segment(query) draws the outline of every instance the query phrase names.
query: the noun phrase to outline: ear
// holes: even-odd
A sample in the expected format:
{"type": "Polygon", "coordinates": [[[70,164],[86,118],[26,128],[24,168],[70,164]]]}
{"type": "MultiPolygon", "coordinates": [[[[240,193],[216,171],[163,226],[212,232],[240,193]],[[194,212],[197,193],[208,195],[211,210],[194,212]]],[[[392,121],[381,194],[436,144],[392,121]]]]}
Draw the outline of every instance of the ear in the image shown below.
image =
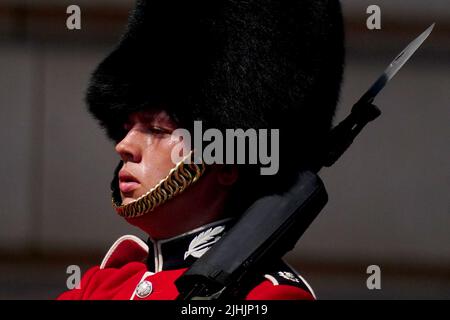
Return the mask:
{"type": "Polygon", "coordinates": [[[232,186],[237,180],[239,176],[239,174],[237,166],[233,165],[223,165],[218,168],[218,179],[219,183],[223,186],[232,186]]]}

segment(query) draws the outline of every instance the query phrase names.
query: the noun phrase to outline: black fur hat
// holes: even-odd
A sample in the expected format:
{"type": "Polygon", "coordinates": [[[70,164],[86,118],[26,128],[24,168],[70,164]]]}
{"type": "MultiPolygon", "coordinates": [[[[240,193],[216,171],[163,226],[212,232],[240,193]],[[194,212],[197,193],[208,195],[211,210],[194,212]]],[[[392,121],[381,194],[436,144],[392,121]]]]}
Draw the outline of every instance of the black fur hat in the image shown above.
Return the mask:
{"type": "Polygon", "coordinates": [[[177,120],[181,127],[190,128],[194,120],[202,120],[204,128],[280,128],[280,170],[286,170],[310,160],[330,128],[339,94],[344,62],[344,36],[341,10],[339,0],[207,0],[185,1],[157,0],[138,0],[136,7],[130,16],[127,29],[118,46],[97,68],[92,76],[86,98],[90,111],[106,130],[110,138],[117,141],[123,136],[122,124],[130,113],[153,108],[163,108],[177,120]]]}

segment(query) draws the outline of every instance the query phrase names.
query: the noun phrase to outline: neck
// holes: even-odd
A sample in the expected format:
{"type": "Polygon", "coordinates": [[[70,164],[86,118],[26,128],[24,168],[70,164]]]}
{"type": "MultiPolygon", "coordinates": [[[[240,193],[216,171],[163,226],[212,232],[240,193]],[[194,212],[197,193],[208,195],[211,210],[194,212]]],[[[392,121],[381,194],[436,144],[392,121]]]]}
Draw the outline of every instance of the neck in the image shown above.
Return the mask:
{"type": "Polygon", "coordinates": [[[190,194],[190,191],[177,196],[177,198],[171,200],[154,210],[140,217],[127,219],[129,223],[139,228],[148,234],[150,238],[157,240],[168,239],[190,231],[201,226],[233,216],[224,210],[224,204],[227,198],[227,193],[218,194],[210,199],[207,204],[197,199],[196,193],[190,194]]]}

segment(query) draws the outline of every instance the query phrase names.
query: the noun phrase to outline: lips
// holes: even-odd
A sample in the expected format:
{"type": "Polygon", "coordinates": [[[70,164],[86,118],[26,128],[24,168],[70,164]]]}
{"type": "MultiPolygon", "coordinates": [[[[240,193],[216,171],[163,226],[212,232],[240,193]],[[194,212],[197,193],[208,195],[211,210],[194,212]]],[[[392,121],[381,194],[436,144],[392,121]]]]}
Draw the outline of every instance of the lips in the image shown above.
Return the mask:
{"type": "Polygon", "coordinates": [[[129,193],[133,191],[139,187],[140,183],[138,179],[125,170],[121,170],[119,173],[119,187],[121,192],[125,194],[129,193]]]}

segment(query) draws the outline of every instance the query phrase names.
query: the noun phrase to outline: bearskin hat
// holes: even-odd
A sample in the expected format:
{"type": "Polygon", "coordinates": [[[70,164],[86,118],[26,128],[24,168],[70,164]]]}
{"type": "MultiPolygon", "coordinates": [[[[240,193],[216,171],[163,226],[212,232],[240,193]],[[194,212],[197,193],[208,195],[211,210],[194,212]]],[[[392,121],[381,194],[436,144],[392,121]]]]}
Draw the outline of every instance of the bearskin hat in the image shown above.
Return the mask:
{"type": "Polygon", "coordinates": [[[208,0],[186,1],[156,0],[138,0],[130,16],[127,28],[118,45],[99,65],[92,75],[87,92],[86,100],[89,110],[104,128],[111,139],[118,141],[123,137],[123,123],[131,113],[156,108],[165,109],[183,128],[190,128],[195,120],[201,120],[204,128],[238,128],[247,129],[276,128],[280,130],[280,165],[279,178],[293,169],[312,161],[330,128],[339,95],[344,61],[344,35],[341,8],[338,0],[208,0]]]}

